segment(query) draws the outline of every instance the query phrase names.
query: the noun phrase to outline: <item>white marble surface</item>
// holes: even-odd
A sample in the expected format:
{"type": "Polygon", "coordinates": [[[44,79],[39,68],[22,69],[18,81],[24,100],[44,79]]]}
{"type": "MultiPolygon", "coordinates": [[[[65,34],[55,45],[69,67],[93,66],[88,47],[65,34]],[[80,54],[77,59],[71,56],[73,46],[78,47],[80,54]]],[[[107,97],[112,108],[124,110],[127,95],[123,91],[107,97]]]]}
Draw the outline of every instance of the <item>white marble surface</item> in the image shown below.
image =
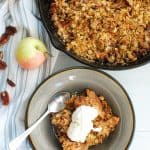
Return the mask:
{"type": "MultiPolygon", "coordinates": [[[[150,113],[150,63],[148,64],[143,66],[135,69],[133,69],[122,71],[109,71],[103,70],[106,72],[111,75],[119,81],[124,87],[128,93],[132,101],[135,113],[136,125],[135,129],[135,133],[131,144],[129,148],[129,150],[150,150],[150,141],[149,143],[150,135],[150,121],[149,117],[150,113]]],[[[60,53],[57,60],[56,65],[54,69],[54,72],[70,67],[75,66],[83,66],[83,64],[77,62],[71,58],[62,53],[60,53]]]]}

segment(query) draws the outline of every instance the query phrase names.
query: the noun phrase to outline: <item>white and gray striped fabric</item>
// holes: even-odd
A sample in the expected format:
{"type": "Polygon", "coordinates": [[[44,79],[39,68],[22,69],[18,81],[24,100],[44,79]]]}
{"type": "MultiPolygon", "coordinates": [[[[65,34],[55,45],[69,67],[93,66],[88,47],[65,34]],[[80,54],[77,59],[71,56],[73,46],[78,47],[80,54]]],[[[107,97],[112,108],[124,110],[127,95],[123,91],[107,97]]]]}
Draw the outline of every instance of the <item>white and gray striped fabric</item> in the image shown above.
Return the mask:
{"type": "MultiPolygon", "coordinates": [[[[40,17],[36,3],[36,0],[0,0],[0,36],[5,30],[5,26],[12,25],[16,27],[18,32],[11,38],[7,44],[0,48],[4,53],[4,59],[8,65],[7,69],[4,71],[0,71],[0,91],[7,90],[11,97],[11,103],[7,106],[3,106],[0,103],[0,150],[8,150],[8,143],[18,135],[20,135],[25,129],[24,121],[25,119],[25,112],[28,101],[31,95],[40,82],[52,73],[54,65],[57,59],[58,51],[54,49],[51,45],[50,40],[40,20],[40,17]],[[16,61],[15,57],[15,53],[16,47],[21,39],[28,36],[32,36],[40,39],[45,42],[49,51],[52,55],[52,57],[48,58],[47,62],[38,69],[30,70],[24,70],[19,67],[16,61]],[[14,89],[6,84],[7,77],[16,83],[16,87],[14,89]]],[[[23,146],[18,149],[23,150],[30,150],[31,148],[27,140],[21,145],[23,146]]]]}

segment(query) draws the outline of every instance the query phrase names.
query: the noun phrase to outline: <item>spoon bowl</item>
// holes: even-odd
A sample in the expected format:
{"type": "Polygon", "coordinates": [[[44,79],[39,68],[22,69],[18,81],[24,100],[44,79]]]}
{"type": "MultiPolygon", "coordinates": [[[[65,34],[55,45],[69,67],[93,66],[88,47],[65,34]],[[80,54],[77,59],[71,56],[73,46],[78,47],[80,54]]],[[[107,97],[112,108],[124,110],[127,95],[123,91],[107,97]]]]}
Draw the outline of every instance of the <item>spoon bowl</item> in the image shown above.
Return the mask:
{"type": "Polygon", "coordinates": [[[52,112],[55,113],[61,111],[65,106],[64,102],[70,98],[71,96],[72,95],[68,92],[59,92],[55,94],[54,94],[51,99],[50,103],[48,105],[48,111],[52,113],[52,112]]]}

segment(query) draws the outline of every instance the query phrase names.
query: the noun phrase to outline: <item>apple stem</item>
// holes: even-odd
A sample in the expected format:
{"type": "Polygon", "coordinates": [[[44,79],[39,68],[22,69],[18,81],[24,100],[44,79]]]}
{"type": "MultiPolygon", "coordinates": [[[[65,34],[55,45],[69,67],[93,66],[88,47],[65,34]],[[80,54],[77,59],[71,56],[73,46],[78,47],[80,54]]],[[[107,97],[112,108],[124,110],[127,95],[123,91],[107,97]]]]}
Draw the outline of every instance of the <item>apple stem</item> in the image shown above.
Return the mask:
{"type": "Polygon", "coordinates": [[[55,57],[53,55],[48,52],[45,52],[45,55],[51,57],[55,57]]]}

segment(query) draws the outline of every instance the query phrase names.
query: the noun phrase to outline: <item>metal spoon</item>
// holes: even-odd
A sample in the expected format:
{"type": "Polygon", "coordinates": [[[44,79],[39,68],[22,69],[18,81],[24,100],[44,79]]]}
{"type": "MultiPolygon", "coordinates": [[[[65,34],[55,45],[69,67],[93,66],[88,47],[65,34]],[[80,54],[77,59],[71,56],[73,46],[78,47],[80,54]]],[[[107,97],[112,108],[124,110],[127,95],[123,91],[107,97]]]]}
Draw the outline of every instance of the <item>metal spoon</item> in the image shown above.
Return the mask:
{"type": "Polygon", "coordinates": [[[68,92],[59,92],[57,93],[53,96],[52,97],[50,103],[48,104],[48,108],[46,112],[30,127],[24,132],[19,136],[17,137],[9,143],[9,149],[12,150],[16,150],[19,146],[28,136],[41,122],[47,115],[51,113],[55,113],[61,111],[65,106],[64,101],[70,98],[71,96],[72,95],[68,92]]]}

